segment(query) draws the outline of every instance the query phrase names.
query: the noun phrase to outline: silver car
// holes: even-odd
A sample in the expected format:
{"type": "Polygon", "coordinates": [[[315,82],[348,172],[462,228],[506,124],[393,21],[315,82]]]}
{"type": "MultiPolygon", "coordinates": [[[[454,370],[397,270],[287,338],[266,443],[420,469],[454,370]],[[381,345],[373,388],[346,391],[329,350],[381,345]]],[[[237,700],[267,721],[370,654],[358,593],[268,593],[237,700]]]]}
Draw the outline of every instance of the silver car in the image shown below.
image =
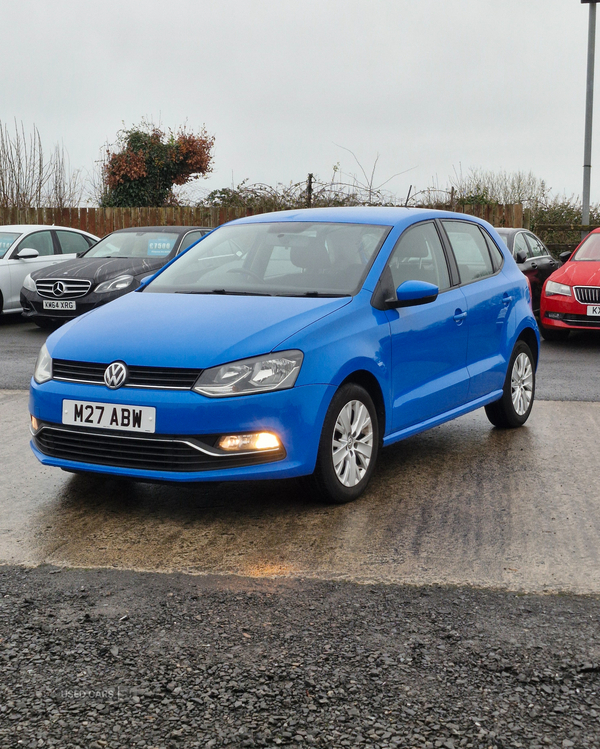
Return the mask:
{"type": "Polygon", "coordinates": [[[42,225],[0,225],[0,314],[21,313],[20,293],[25,277],[32,272],[51,265],[75,258],[77,253],[85,251],[97,242],[99,238],[87,232],[67,227],[42,225]]]}

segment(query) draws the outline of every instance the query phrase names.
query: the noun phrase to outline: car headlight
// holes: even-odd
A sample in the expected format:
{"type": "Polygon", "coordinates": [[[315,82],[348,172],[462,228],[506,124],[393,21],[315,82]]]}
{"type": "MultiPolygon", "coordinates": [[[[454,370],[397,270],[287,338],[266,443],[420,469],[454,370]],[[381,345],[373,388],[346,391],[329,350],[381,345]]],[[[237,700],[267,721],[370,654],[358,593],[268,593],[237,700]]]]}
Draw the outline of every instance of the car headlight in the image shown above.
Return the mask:
{"type": "Polygon", "coordinates": [[[238,361],[205,370],[200,376],[193,387],[195,391],[209,397],[226,397],[286,389],[293,387],[298,375],[303,359],[303,352],[295,350],[270,354],[238,361]]]}
{"type": "Polygon", "coordinates": [[[52,379],[52,359],[49,354],[45,343],[39,353],[36,363],[33,378],[39,385],[52,379]]]}
{"type": "Polygon", "coordinates": [[[94,290],[95,293],[105,293],[123,290],[130,286],[134,279],[134,277],[130,275],[123,275],[116,278],[100,283],[94,290]]]}
{"type": "Polygon", "coordinates": [[[23,287],[28,290],[31,291],[35,292],[37,291],[35,282],[33,280],[31,274],[28,274],[25,278],[23,283],[23,287]]]}
{"type": "Polygon", "coordinates": [[[571,296],[572,294],[570,286],[551,281],[546,282],[545,292],[546,296],[558,295],[571,296]]]}

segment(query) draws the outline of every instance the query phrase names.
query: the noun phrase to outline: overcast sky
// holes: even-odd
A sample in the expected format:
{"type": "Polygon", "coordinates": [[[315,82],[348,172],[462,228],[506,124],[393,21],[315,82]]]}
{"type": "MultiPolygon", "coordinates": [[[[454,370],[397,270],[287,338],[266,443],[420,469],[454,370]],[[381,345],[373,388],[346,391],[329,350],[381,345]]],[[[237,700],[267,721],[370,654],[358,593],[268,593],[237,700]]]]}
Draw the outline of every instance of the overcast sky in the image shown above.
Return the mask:
{"type": "MultiPolygon", "coordinates": [[[[533,172],[558,193],[581,194],[582,176],[588,7],[575,0],[199,0],[0,0],[2,43],[0,86],[0,121],[22,121],[27,131],[35,123],[47,148],[62,142],[73,166],[91,171],[104,142],[114,142],[119,128],[139,123],[143,117],[174,129],[184,123],[194,132],[203,126],[215,137],[214,172],[200,184],[208,190],[248,181],[270,183],[300,181],[309,171],[326,180],[338,161],[346,173],[358,170],[347,147],[369,171],[379,153],[376,183],[404,171],[387,185],[401,197],[411,184],[421,190],[436,181],[443,186],[455,171],[477,169],[533,172]]],[[[592,165],[592,202],[600,202],[600,98],[597,94],[592,165]]]]}

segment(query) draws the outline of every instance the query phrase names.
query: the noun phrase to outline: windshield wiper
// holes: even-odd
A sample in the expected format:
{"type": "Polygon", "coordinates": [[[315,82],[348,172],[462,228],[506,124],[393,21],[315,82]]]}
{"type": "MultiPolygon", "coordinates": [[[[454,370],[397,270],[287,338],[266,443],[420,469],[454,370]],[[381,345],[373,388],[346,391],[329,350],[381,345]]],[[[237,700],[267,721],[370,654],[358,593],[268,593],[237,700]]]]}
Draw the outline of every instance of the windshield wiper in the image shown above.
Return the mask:
{"type": "Polygon", "coordinates": [[[350,296],[352,295],[348,293],[331,293],[315,291],[307,291],[309,292],[297,293],[284,293],[278,294],[278,296],[295,297],[301,297],[324,298],[338,298],[350,296]]]}
{"type": "Polygon", "coordinates": [[[215,294],[220,295],[241,295],[264,296],[272,296],[272,294],[264,292],[240,291],[221,289],[215,289],[211,290],[206,290],[200,291],[196,290],[184,291],[179,290],[174,293],[184,294],[205,295],[215,294]]]}

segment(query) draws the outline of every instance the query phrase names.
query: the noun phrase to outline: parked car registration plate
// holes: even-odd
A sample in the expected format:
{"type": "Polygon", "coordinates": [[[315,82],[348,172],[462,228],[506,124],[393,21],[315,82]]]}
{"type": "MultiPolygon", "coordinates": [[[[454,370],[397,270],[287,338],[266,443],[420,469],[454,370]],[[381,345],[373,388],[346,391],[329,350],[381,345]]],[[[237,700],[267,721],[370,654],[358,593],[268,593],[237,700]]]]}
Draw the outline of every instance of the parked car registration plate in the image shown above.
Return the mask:
{"type": "Polygon", "coordinates": [[[151,433],[155,433],[155,425],[156,409],[152,407],[146,407],[109,403],[89,402],[69,400],[63,400],[62,423],[68,425],[94,426],[109,429],[151,433]]]}
{"type": "Polygon", "coordinates": [[[595,305],[597,306],[587,306],[587,316],[596,316],[600,317],[600,305],[595,305]]]}
{"type": "Polygon", "coordinates": [[[76,310],[76,304],[74,301],[60,300],[43,300],[43,310],[76,310]]]}

